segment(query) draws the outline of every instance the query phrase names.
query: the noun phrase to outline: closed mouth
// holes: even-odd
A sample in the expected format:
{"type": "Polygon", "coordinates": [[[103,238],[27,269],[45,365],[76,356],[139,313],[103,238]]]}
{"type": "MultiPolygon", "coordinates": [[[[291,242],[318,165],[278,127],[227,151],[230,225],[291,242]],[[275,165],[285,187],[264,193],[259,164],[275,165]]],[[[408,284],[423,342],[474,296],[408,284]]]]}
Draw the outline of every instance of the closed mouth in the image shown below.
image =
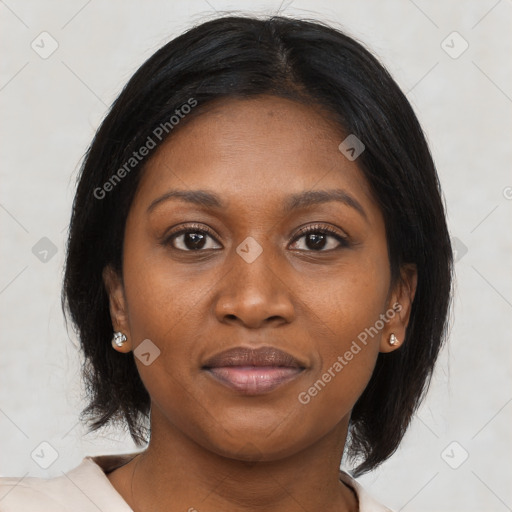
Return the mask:
{"type": "Polygon", "coordinates": [[[216,381],[242,394],[249,395],[265,394],[294,379],[305,370],[305,365],[290,354],[276,348],[267,346],[256,349],[238,347],[222,352],[207,360],[202,369],[207,371],[216,381]]]}

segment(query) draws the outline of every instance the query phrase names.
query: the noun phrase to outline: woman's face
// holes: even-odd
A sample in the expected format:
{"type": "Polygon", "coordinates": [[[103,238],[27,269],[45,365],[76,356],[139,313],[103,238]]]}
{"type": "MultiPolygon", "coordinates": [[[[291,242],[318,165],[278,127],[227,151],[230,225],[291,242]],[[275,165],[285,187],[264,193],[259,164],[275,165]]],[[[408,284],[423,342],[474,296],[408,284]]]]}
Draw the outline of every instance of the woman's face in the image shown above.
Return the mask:
{"type": "Polygon", "coordinates": [[[403,341],[415,278],[405,274],[406,286],[392,286],[383,217],[356,160],[350,162],[338,148],[346,136],[314,108],[271,96],[245,100],[226,100],[181,127],[160,147],[146,167],[128,216],[125,234],[122,280],[111,272],[105,272],[114,327],[127,335],[129,343],[120,350],[135,350],[137,368],[152,400],[152,419],[179,431],[212,452],[245,460],[258,459],[275,460],[305,449],[336,428],[346,429],[351,409],[369,381],[379,352],[396,349],[388,343],[391,332],[403,341]],[[255,349],[262,347],[275,348],[293,357],[287,364],[271,355],[258,361],[261,367],[250,367],[251,353],[210,364],[206,362],[230,348],[255,349]]]}

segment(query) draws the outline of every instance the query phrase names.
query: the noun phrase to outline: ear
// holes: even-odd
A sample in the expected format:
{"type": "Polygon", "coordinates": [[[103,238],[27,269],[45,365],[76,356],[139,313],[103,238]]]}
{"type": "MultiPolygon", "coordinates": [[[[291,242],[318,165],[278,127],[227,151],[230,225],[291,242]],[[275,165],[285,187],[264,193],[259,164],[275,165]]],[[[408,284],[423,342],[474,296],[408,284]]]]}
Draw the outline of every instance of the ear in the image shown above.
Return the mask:
{"type": "Polygon", "coordinates": [[[388,353],[394,351],[403,344],[417,286],[417,269],[415,264],[406,264],[401,267],[400,272],[400,276],[396,284],[391,291],[385,316],[389,320],[385,323],[380,344],[380,352],[388,353]],[[394,334],[396,338],[395,344],[390,344],[391,334],[394,334]]]}
{"type": "Polygon", "coordinates": [[[126,353],[132,350],[132,346],[128,320],[126,300],[122,280],[118,274],[110,265],[104,268],[102,275],[104,284],[109,298],[109,304],[110,314],[112,322],[113,330],[122,332],[127,337],[127,341],[120,347],[113,345],[114,349],[120,352],[126,353]]]}

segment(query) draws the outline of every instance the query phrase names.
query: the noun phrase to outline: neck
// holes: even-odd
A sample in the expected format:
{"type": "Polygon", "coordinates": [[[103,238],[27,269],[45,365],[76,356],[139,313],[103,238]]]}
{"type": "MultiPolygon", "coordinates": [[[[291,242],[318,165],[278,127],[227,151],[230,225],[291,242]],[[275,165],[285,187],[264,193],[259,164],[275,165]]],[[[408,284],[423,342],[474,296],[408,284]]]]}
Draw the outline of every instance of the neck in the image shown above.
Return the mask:
{"type": "MultiPolygon", "coordinates": [[[[347,431],[348,420],[343,422],[316,443],[290,456],[270,461],[258,460],[257,450],[251,460],[240,460],[223,456],[201,446],[160,416],[158,409],[152,408],[151,417],[151,440],[147,450],[123,467],[125,484],[120,492],[135,512],[184,511],[211,512],[221,510],[228,512],[254,511],[260,509],[266,512],[294,512],[306,510],[318,510],[338,512],[357,510],[357,501],[352,491],[344,484],[339,481],[339,467],[347,431]]],[[[116,486],[114,478],[111,482],[116,486]]]]}

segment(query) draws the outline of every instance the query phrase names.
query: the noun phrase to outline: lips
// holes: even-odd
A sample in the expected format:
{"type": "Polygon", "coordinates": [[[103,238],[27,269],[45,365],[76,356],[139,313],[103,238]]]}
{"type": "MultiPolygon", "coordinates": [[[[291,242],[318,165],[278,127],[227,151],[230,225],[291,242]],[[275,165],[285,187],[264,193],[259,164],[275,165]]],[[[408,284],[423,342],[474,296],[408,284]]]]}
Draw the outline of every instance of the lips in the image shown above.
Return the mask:
{"type": "Polygon", "coordinates": [[[213,356],[204,363],[203,369],[218,382],[242,394],[255,395],[267,393],[275,389],[279,386],[296,378],[305,368],[304,364],[287,352],[271,347],[263,347],[256,349],[252,349],[241,347],[236,347],[213,356]]]}
{"type": "Polygon", "coordinates": [[[267,367],[282,367],[299,368],[303,366],[298,360],[288,353],[272,347],[263,347],[256,349],[252,349],[241,347],[236,347],[220,353],[207,360],[203,367],[209,368],[222,367],[244,366],[267,367]]]}

